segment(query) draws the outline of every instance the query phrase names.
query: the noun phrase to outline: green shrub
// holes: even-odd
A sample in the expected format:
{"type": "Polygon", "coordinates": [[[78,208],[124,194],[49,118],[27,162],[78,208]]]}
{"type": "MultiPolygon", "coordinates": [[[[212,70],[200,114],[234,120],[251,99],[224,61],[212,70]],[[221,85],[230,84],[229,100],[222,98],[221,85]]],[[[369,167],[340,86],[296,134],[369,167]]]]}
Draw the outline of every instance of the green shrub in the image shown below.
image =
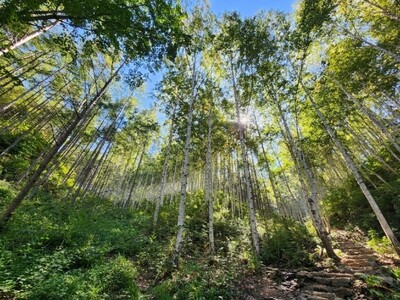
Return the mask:
{"type": "MultiPolygon", "coordinates": [[[[358,185],[353,176],[350,175],[340,186],[332,186],[323,202],[323,207],[330,219],[331,225],[338,228],[350,230],[357,226],[367,233],[371,228],[382,235],[384,234],[379,223],[368,202],[358,185]]],[[[367,178],[364,179],[367,186],[382,212],[385,216],[393,230],[395,235],[400,239],[400,180],[399,176],[400,164],[385,148],[379,150],[381,157],[385,159],[388,164],[398,171],[396,172],[388,172],[386,168],[379,163],[375,158],[371,157],[364,162],[367,178]]]]}
{"type": "Polygon", "coordinates": [[[277,220],[273,221],[273,225],[268,227],[267,231],[261,240],[261,244],[260,257],[263,263],[267,265],[276,265],[286,267],[313,266],[313,262],[311,258],[311,254],[314,250],[316,245],[313,241],[313,237],[307,230],[305,226],[291,220],[277,220]]]}
{"type": "MultiPolygon", "coordinates": [[[[375,299],[384,300],[400,300],[400,286],[398,280],[389,281],[390,279],[374,275],[363,275],[362,277],[366,283],[368,287],[368,291],[375,299]]],[[[396,279],[396,270],[393,274],[394,279],[396,279]]]]}
{"type": "Polygon", "coordinates": [[[136,270],[132,263],[132,262],[121,256],[118,257],[106,263],[97,266],[89,271],[90,277],[91,285],[97,288],[99,295],[104,299],[138,299],[138,288],[136,284],[135,285],[136,270]]]}
{"type": "Polygon", "coordinates": [[[212,267],[204,262],[199,261],[185,264],[181,266],[180,270],[176,270],[171,279],[168,279],[151,289],[150,293],[154,299],[171,300],[169,299],[190,300],[190,299],[197,300],[202,299],[206,300],[221,299],[236,299],[234,292],[234,279],[236,274],[225,261],[215,258],[214,263],[212,267]]]}
{"type": "Polygon", "coordinates": [[[174,298],[172,294],[171,296],[171,290],[172,290],[170,282],[164,282],[152,288],[150,292],[152,296],[156,299],[161,300],[173,300],[174,298]]]}
{"type": "Polygon", "coordinates": [[[9,183],[3,180],[0,180],[0,203],[7,203],[12,200],[15,196],[16,195],[16,191],[13,189],[9,183]]]}
{"type": "Polygon", "coordinates": [[[39,194],[36,198],[26,202],[8,224],[6,229],[0,237],[0,293],[6,293],[10,298],[25,299],[138,299],[138,289],[134,281],[136,270],[128,258],[130,254],[139,253],[148,241],[146,231],[149,226],[149,218],[139,213],[134,215],[127,210],[118,208],[107,202],[99,199],[87,199],[73,207],[67,202],[60,202],[39,194]]]}
{"type": "Polygon", "coordinates": [[[386,236],[380,237],[376,231],[372,229],[368,231],[369,242],[368,240],[367,244],[377,252],[383,254],[396,254],[394,249],[390,241],[386,236]]]}

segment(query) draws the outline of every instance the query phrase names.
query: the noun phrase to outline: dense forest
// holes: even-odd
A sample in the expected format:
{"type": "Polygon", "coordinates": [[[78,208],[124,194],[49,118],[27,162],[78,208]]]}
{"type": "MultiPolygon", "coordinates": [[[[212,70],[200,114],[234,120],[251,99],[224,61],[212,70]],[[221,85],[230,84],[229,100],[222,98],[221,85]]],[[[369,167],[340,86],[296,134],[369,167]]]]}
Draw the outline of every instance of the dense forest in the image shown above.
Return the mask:
{"type": "Polygon", "coordinates": [[[214,15],[207,2],[185,5],[173,0],[101,0],[71,1],[2,0],[0,4],[0,299],[400,299],[400,3],[396,0],[300,0],[292,14],[275,11],[262,11],[251,17],[243,17],[237,12],[214,15]]]}

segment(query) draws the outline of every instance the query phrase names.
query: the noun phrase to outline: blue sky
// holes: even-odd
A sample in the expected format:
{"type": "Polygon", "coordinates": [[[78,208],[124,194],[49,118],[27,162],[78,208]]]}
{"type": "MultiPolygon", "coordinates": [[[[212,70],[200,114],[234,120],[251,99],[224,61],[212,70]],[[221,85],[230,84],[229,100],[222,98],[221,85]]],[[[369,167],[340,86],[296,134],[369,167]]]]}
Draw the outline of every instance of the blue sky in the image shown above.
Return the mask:
{"type": "Polygon", "coordinates": [[[222,14],[227,11],[235,11],[239,12],[243,16],[250,16],[254,15],[258,11],[262,9],[267,10],[278,10],[288,12],[292,12],[293,8],[292,7],[296,0],[208,0],[211,7],[211,10],[218,14],[222,14]]]}

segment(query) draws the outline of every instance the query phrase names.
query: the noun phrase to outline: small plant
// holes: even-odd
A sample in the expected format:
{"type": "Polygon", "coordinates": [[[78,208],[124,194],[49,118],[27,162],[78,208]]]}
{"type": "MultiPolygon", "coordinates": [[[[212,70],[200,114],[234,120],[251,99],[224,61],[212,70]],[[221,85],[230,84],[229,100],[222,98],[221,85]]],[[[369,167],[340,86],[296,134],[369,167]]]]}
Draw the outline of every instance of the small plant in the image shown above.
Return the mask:
{"type": "Polygon", "coordinates": [[[380,237],[376,231],[372,229],[368,231],[369,242],[368,240],[367,244],[377,252],[383,254],[395,254],[394,250],[390,241],[386,236],[380,237]]]}
{"type": "Polygon", "coordinates": [[[384,300],[400,300],[400,285],[398,279],[399,272],[399,268],[392,269],[392,277],[385,277],[373,275],[368,275],[360,274],[362,279],[364,280],[368,287],[368,291],[375,299],[384,300]]]}
{"type": "Polygon", "coordinates": [[[14,196],[15,198],[16,193],[15,191],[7,181],[1,180],[0,181],[0,203],[4,203],[10,201],[14,196]]]}

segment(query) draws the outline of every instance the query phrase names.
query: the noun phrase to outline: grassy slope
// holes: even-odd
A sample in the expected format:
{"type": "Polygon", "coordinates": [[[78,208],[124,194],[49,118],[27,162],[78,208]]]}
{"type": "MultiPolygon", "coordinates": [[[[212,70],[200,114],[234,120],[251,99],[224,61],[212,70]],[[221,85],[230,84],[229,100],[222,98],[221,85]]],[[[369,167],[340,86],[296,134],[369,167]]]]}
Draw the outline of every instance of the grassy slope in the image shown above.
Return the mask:
{"type": "MultiPolygon", "coordinates": [[[[87,198],[73,206],[68,202],[43,194],[25,202],[0,236],[0,299],[169,299],[240,299],[242,295],[238,287],[245,277],[255,277],[261,263],[289,268],[313,265],[313,252],[315,243],[305,227],[288,220],[269,218],[268,222],[260,220],[260,229],[265,230],[262,236],[261,261],[255,259],[251,250],[246,221],[231,220],[228,210],[217,207],[215,215],[215,233],[217,254],[208,255],[206,207],[200,193],[189,198],[186,218],[187,234],[178,269],[172,269],[169,264],[176,228],[177,205],[163,206],[157,231],[152,228],[152,207],[139,211],[123,209],[104,199],[87,198]]],[[[13,190],[6,184],[0,181],[1,207],[13,197],[13,190]]]]}
{"type": "MultiPolygon", "coordinates": [[[[242,247],[246,248],[248,244],[237,245],[236,249],[224,249],[224,258],[216,256],[211,258],[204,254],[207,247],[202,241],[206,233],[203,220],[199,218],[188,219],[188,226],[192,234],[188,235],[180,269],[172,272],[168,265],[175,226],[175,208],[161,214],[159,230],[153,232],[151,213],[122,209],[103,199],[88,199],[71,207],[68,202],[57,200],[45,195],[28,201],[19,209],[7,228],[0,236],[0,295],[22,299],[138,299],[141,293],[136,283],[146,289],[149,295],[158,299],[169,299],[174,295],[179,299],[195,298],[200,294],[210,300],[220,295],[231,297],[233,293],[232,279],[237,275],[236,268],[240,263],[231,264],[227,261],[239,252],[243,255],[242,247]]],[[[217,246],[225,248],[228,236],[239,238],[240,232],[227,224],[223,230],[232,232],[219,232],[217,222],[217,236],[221,237],[217,242],[217,246]]],[[[3,185],[1,198],[9,198],[13,195],[3,185]]],[[[198,209],[193,204],[192,209],[198,209]]]]}
{"type": "MultiPolygon", "coordinates": [[[[173,244],[177,211],[176,205],[166,205],[162,210],[157,231],[152,228],[152,209],[137,211],[122,209],[103,199],[86,199],[72,207],[67,200],[62,201],[46,194],[39,195],[34,199],[28,200],[17,212],[0,237],[0,296],[21,299],[133,299],[141,298],[173,299],[237,299],[240,292],[236,287],[237,282],[257,269],[259,263],[252,254],[246,221],[232,221],[228,210],[217,207],[215,215],[215,233],[217,254],[212,256],[207,253],[207,213],[201,193],[191,196],[188,202],[187,215],[187,233],[179,268],[174,270],[169,265],[173,244]]],[[[309,255],[295,238],[301,234],[304,242],[307,234],[292,223],[283,224],[270,222],[264,226],[269,228],[262,241],[270,245],[262,250],[264,262],[270,263],[273,257],[275,261],[284,265],[310,263],[309,255]],[[292,239],[288,239],[288,227],[293,233],[292,239]]],[[[3,205],[12,198],[12,190],[3,181],[0,187],[0,195],[4,200],[3,205]]]]}

